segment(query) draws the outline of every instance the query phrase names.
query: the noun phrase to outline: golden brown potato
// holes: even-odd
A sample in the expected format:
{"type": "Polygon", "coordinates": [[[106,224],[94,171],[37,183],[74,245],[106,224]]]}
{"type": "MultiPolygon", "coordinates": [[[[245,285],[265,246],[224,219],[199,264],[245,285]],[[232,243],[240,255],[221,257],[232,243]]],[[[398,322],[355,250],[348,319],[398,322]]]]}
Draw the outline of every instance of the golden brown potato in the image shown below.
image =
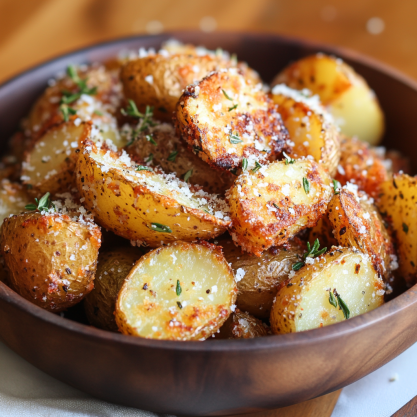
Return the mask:
{"type": "Polygon", "coordinates": [[[99,254],[97,270],[95,275],[94,288],[87,296],[84,301],[84,307],[88,321],[92,325],[102,329],[117,332],[118,328],[115,319],[114,314],[117,296],[126,278],[136,262],[143,254],[143,249],[132,247],[126,247],[118,249],[104,252],[99,254]]]}
{"type": "MultiPolygon", "coordinates": [[[[84,113],[88,113],[90,119],[97,116],[101,116],[94,112],[115,111],[118,104],[121,88],[116,74],[106,70],[103,66],[94,66],[68,67],[74,70],[73,77],[68,74],[56,80],[53,80],[50,85],[34,104],[29,114],[26,126],[35,138],[42,136],[45,131],[55,124],[62,122],[64,119],[64,115],[60,108],[61,102],[65,96],[78,95],[79,98],[72,96],[76,99],[67,104],[71,108],[77,107],[77,114],[68,113],[68,118],[73,119],[82,116],[83,121],[87,121],[84,113]],[[86,81],[86,86],[84,89],[80,88],[79,81],[86,81]],[[82,91],[86,92],[81,95],[82,91]]],[[[66,72],[71,72],[68,68],[66,72]]]]}
{"type": "Polygon", "coordinates": [[[224,255],[226,259],[231,265],[236,277],[238,292],[236,304],[239,309],[247,312],[259,319],[268,319],[270,315],[270,311],[277,292],[292,270],[292,265],[297,262],[304,251],[304,246],[300,240],[296,239],[287,243],[286,245],[280,248],[271,248],[263,253],[261,257],[256,256],[248,253],[242,253],[241,249],[235,245],[231,239],[222,239],[219,243],[223,248],[224,255]]]}
{"type": "Polygon", "coordinates": [[[399,275],[405,279],[408,285],[414,285],[417,281],[417,181],[416,177],[412,177],[406,174],[395,174],[393,179],[382,184],[381,189],[381,196],[377,206],[384,217],[391,225],[394,232],[394,238],[396,243],[399,261],[399,275]]]}
{"type": "Polygon", "coordinates": [[[328,248],[332,246],[337,246],[338,243],[333,234],[333,226],[326,213],[326,215],[321,218],[316,225],[309,231],[308,240],[311,246],[317,240],[315,239],[319,239],[321,246],[328,248]]]}
{"type": "Polygon", "coordinates": [[[167,53],[165,49],[163,53],[149,54],[143,57],[128,61],[121,69],[121,78],[126,98],[133,99],[140,111],[145,111],[146,106],[154,106],[154,116],[159,120],[170,121],[179,98],[186,87],[200,80],[211,72],[228,68],[237,68],[249,81],[255,84],[260,82],[259,77],[253,70],[249,70],[245,64],[239,64],[234,60],[230,60],[227,56],[214,54],[208,51],[202,54],[196,53],[195,48],[184,47],[183,51],[179,49],[173,53],[167,53]]]}
{"type": "Polygon", "coordinates": [[[81,195],[84,206],[93,212],[98,223],[118,235],[137,243],[157,247],[164,243],[180,240],[194,241],[198,238],[203,239],[213,238],[223,233],[230,224],[227,205],[223,200],[196,188],[179,179],[173,174],[168,175],[145,166],[136,165],[125,152],[116,152],[98,143],[86,142],[80,153],[76,168],[77,187],[81,195]]]}
{"type": "Polygon", "coordinates": [[[238,309],[236,309],[229,317],[219,330],[213,336],[214,339],[247,339],[266,336],[271,334],[269,327],[260,320],[252,316],[248,312],[243,312],[238,309]]]}
{"type": "Polygon", "coordinates": [[[116,305],[116,321],[120,331],[124,334],[156,339],[185,340],[204,340],[216,332],[229,316],[236,298],[236,283],[231,269],[218,247],[206,243],[198,244],[182,242],[175,242],[169,246],[161,247],[146,254],[135,265],[126,279],[119,293],[116,305]]]}
{"type": "Polygon", "coordinates": [[[295,273],[287,285],[283,286],[278,293],[271,312],[270,320],[273,333],[278,334],[297,332],[330,325],[375,309],[384,303],[384,283],[378,276],[368,255],[362,253],[356,249],[350,248],[332,247],[328,253],[313,260],[295,273]]]}
{"type": "Polygon", "coordinates": [[[174,172],[179,178],[183,178],[187,173],[191,172],[188,183],[202,186],[206,192],[223,195],[227,189],[231,186],[235,177],[230,173],[213,169],[192,152],[182,140],[176,135],[175,130],[172,125],[164,123],[151,128],[149,132],[145,132],[131,145],[126,148],[127,153],[138,163],[143,163],[151,159],[147,164],[155,166],[159,166],[167,173],[174,172]],[[147,141],[145,135],[152,134],[153,142],[147,141]]]}
{"type": "Polygon", "coordinates": [[[333,188],[330,184],[331,179],[326,170],[322,165],[307,159],[299,159],[290,164],[283,161],[272,163],[257,170],[245,171],[239,176],[228,193],[227,198],[230,208],[230,216],[232,220],[231,234],[233,239],[246,251],[259,255],[269,247],[281,245],[294,236],[303,229],[314,226],[326,211],[327,205],[333,194],[333,188]]]}
{"type": "Polygon", "coordinates": [[[193,149],[196,154],[211,165],[228,170],[238,168],[242,162],[242,158],[249,158],[254,156],[258,159],[264,161],[275,159],[283,150],[287,150],[288,133],[283,124],[276,105],[272,101],[262,90],[260,85],[255,86],[247,82],[245,78],[235,69],[231,69],[212,73],[196,84],[188,86],[179,100],[176,108],[177,126],[182,136],[193,149]]]}
{"type": "Polygon", "coordinates": [[[24,160],[22,164],[22,172],[21,179],[23,183],[30,187],[29,192],[39,197],[43,195],[47,192],[54,194],[58,192],[69,192],[75,185],[75,179],[74,174],[76,162],[80,149],[81,143],[91,137],[91,131],[92,127],[91,123],[83,123],[77,124],[70,122],[63,122],[50,128],[25,154],[24,160]]]}
{"type": "Polygon", "coordinates": [[[364,253],[368,254],[373,263],[375,269],[381,277],[387,279],[390,277],[392,268],[391,264],[395,256],[393,245],[381,217],[376,208],[365,196],[361,198],[353,192],[343,188],[330,202],[328,208],[328,213],[330,221],[333,225],[334,235],[340,245],[347,247],[356,247],[364,253]]]}
{"type": "Polygon", "coordinates": [[[289,156],[293,158],[312,156],[316,162],[323,164],[327,169],[330,175],[334,177],[339,161],[340,155],[339,131],[334,123],[333,119],[321,105],[317,97],[307,97],[296,90],[291,89],[282,84],[274,87],[272,92],[274,102],[278,104],[278,110],[287,129],[292,142],[290,148],[289,156]]]}
{"type": "Polygon", "coordinates": [[[388,179],[387,165],[380,152],[370,146],[366,143],[356,138],[351,138],[344,136],[341,141],[341,156],[335,179],[344,185],[348,182],[352,182],[357,185],[359,189],[364,191],[369,195],[374,198],[378,196],[381,184],[388,179]]]}
{"type": "Polygon", "coordinates": [[[363,78],[351,67],[338,58],[320,53],[299,60],[285,68],[274,80],[273,85],[280,84],[285,84],[292,88],[300,90],[307,89],[319,96],[322,104],[326,106],[345,135],[350,136],[356,136],[360,139],[374,145],[378,144],[383,135],[385,127],[383,112],[374,93],[363,78]]]}
{"type": "Polygon", "coordinates": [[[5,219],[0,232],[1,246],[6,265],[10,272],[11,287],[24,298],[49,311],[58,312],[74,305],[86,296],[94,287],[94,278],[101,235],[100,229],[90,220],[87,224],[85,216],[78,218],[43,208],[42,212],[36,211],[19,214],[5,219]]]}

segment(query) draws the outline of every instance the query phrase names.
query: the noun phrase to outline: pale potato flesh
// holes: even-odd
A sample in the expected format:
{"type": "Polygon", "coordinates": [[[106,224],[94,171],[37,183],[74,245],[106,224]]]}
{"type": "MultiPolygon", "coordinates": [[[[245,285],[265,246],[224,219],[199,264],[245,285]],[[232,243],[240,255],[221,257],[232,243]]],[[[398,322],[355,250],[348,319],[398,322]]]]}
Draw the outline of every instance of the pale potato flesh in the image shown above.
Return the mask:
{"type": "Polygon", "coordinates": [[[126,279],[119,294],[116,306],[116,321],[120,331],[125,334],[154,339],[187,340],[203,340],[215,333],[230,315],[236,296],[236,285],[233,273],[220,251],[215,245],[177,242],[169,246],[157,249],[145,255],[136,264],[126,279]]]}
{"type": "Polygon", "coordinates": [[[271,312],[271,328],[274,334],[279,334],[303,331],[325,326],[345,320],[345,316],[339,306],[335,307],[329,302],[330,292],[335,289],[347,306],[350,312],[350,318],[372,310],[384,304],[384,283],[378,276],[368,256],[352,249],[332,247],[326,255],[316,259],[314,264],[306,265],[296,272],[287,285],[283,287],[278,293],[271,312]]]}
{"type": "Polygon", "coordinates": [[[334,190],[330,185],[331,179],[324,167],[308,159],[300,160],[288,165],[283,161],[275,162],[261,168],[256,172],[246,171],[239,176],[230,190],[227,198],[231,210],[232,226],[231,233],[233,240],[246,251],[259,255],[265,250],[272,246],[279,246],[305,228],[314,226],[325,212],[334,190]],[[309,186],[309,193],[305,190],[309,186]]]}

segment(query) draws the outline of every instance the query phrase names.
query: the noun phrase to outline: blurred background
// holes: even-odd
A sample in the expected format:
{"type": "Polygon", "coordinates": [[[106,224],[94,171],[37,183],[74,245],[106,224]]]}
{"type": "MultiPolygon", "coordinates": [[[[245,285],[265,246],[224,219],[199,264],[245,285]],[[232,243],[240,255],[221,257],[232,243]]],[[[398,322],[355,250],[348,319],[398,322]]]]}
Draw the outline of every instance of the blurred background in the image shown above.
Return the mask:
{"type": "Polygon", "coordinates": [[[65,52],[94,43],[118,37],[147,33],[154,34],[175,29],[195,29],[207,32],[226,30],[264,31],[299,37],[345,47],[367,54],[403,71],[417,79],[417,0],[352,0],[348,1],[314,0],[23,0],[0,0],[0,82],[28,67],[65,52]]]}

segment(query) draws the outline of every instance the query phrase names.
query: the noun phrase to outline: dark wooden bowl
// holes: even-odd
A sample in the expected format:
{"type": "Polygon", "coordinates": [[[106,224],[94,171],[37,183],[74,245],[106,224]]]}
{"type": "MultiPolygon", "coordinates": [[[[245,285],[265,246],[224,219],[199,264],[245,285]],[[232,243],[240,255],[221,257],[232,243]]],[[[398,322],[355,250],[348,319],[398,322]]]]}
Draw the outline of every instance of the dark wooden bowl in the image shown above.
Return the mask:
{"type": "MultiPolygon", "coordinates": [[[[338,324],[301,333],[267,337],[261,339],[202,342],[181,342],[146,340],[103,331],[52,314],[32,305],[0,282],[0,335],[5,343],[30,363],[56,378],[103,400],[163,413],[197,416],[233,414],[286,406],[334,391],[359,379],[388,362],[417,341],[417,285],[374,311],[338,324]]],[[[3,146],[49,78],[70,64],[102,60],[115,54],[122,48],[157,47],[170,37],[215,48],[219,46],[236,53],[261,73],[265,81],[270,81],[277,72],[291,61],[318,51],[329,52],[342,57],[366,78],[379,97],[387,117],[387,133],[384,145],[403,151],[415,163],[417,159],[417,125],[414,118],[417,105],[417,84],[382,65],[353,53],[269,34],[225,33],[206,34],[181,32],[155,36],[145,36],[119,40],[87,48],[56,59],[23,73],[0,87],[0,142],[3,146]]]]}

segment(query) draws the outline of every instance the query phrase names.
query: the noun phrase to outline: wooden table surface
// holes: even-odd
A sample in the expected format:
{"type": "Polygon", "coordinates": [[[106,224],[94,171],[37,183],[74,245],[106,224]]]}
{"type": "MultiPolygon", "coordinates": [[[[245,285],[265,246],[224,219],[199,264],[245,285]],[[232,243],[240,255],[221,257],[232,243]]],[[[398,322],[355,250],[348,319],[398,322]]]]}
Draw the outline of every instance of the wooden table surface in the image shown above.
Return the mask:
{"type": "Polygon", "coordinates": [[[122,36],[173,29],[238,30],[268,31],[297,36],[355,49],[385,62],[417,78],[417,0],[411,0],[263,0],[23,0],[0,0],[0,82],[28,67],[59,54],[96,42],[122,36]]]}

